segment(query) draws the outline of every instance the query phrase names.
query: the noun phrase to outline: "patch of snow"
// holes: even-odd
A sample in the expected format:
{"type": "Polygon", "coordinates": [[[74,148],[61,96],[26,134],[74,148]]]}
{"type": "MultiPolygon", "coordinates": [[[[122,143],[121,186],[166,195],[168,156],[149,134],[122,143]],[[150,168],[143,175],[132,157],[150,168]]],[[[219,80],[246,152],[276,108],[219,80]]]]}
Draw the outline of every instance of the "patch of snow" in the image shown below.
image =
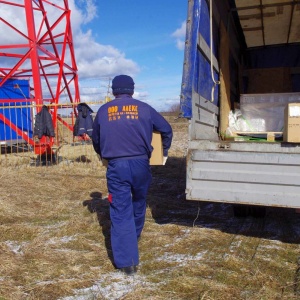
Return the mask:
{"type": "Polygon", "coordinates": [[[266,245],[260,245],[260,248],[271,249],[281,250],[282,248],[282,246],[273,244],[274,245],[268,245],[264,244],[266,245]]]}
{"type": "Polygon", "coordinates": [[[77,237],[77,235],[73,235],[75,236],[64,236],[60,238],[53,238],[49,239],[49,240],[47,244],[57,244],[59,242],[63,243],[67,243],[76,239],[77,237]]]}
{"type": "Polygon", "coordinates": [[[20,242],[22,243],[15,241],[6,241],[4,242],[12,252],[19,255],[23,255],[24,254],[22,250],[22,247],[26,245],[27,244],[29,243],[27,242],[20,242]]]}
{"type": "Polygon", "coordinates": [[[82,289],[74,290],[74,296],[70,296],[58,299],[59,300],[82,300],[105,299],[114,300],[121,299],[125,295],[131,292],[139,286],[150,286],[154,284],[146,282],[144,277],[139,275],[128,276],[120,272],[115,273],[109,273],[102,276],[101,280],[94,283],[91,287],[82,289]]]}
{"type": "Polygon", "coordinates": [[[232,256],[227,253],[226,252],[223,256],[224,261],[225,260],[227,260],[232,256]]]}
{"type": "Polygon", "coordinates": [[[179,264],[179,266],[183,266],[187,264],[188,262],[193,261],[200,261],[207,252],[206,250],[195,255],[191,255],[179,254],[166,253],[162,256],[158,258],[157,257],[157,261],[171,262],[175,262],[179,264]]]}
{"type": "Polygon", "coordinates": [[[268,262],[273,261],[272,257],[267,257],[267,255],[263,256],[260,255],[259,258],[260,260],[267,261],[268,262]]]}
{"type": "Polygon", "coordinates": [[[230,252],[234,252],[236,248],[240,247],[242,243],[242,242],[243,241],[239,240],[237,241],[236,241],[230,245],[229,250],[230,252]]]}
{"type": "Polygon", "coordinates": [[[50,230],[60,228],[66,224],[68,222],[64,221],[59,221],[61,222],[58,222],[54,224],[49,225],[45,225],[44,228],[50,230]]]}

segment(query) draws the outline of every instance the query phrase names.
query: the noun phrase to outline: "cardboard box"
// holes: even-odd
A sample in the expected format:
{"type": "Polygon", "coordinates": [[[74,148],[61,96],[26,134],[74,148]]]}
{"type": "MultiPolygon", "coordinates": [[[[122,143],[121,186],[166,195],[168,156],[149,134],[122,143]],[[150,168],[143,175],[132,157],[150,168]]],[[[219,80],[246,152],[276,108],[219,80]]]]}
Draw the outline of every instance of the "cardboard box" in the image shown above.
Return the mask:
{"type": "Polygon", "coordinates": [[[153,132],[152,138],[152,142],[151,144],[154,149],[153,150],[150,160],[150,165],[163,165],[163,150],[161,134],[158,132],[153,132]]]}
{"type": "Polygon", "coordinates": [[[284,113],[284,124],[283,141],[293,143],[300,143],[300,103],[290,103],[286,105],[284,113]]]}

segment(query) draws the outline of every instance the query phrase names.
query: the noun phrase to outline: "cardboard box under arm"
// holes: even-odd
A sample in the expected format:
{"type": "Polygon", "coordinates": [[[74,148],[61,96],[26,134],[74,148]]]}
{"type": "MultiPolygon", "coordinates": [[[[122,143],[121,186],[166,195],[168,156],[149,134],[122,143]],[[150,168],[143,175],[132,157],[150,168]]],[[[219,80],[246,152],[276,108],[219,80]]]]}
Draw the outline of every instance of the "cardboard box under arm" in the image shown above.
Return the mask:
{"type": "Polygon", "coordinates": [[[150,160],[150,165],[163,165],[163,148],[161,134],[158,132],[153,132],[152,138],[152,142],[151,144],[154,149],[153,150],[150,160]]]}

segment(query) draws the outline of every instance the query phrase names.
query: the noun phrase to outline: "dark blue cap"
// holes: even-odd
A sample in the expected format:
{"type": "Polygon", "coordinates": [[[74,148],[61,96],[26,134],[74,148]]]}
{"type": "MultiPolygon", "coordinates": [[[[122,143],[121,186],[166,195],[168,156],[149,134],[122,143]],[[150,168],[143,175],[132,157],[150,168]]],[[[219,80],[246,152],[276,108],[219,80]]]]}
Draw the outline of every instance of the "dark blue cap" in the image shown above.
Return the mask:
{"type": "Polygon", "coordinates": [[[134,82],[132,78],[130,76],[126,75],[117,75],[112,81],[112,90],[114,95],[122,94],[126,94],[133,95],[134,91],[134,82]]]}

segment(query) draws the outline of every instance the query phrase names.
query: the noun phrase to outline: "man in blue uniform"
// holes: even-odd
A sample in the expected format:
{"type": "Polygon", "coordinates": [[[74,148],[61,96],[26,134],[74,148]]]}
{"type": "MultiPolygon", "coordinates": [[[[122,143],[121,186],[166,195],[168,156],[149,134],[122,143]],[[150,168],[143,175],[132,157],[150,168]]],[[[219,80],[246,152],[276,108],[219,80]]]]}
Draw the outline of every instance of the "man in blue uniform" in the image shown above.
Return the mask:
{"type": "Polygon", "coordinates": [[[164,164],[167,159],[172,140],[172,128],[162,115],[146,103],[132,98],[134,91],[134,80],[128,75],[119,75],[112,80],[112,89],[115,99],[101,106],[94,120],[92,138],[94,148],[102,160],[107,160],[108,164],[106,176],[109,195],[111,224],[111,241],[115,267],[129,275],[135,274],[139,263],[138,240],[144,227],[146,208],[146,197],[151,180],[151,172],[149,161],[153,149],[151,145],[153,130],[161,133],[163,145],[164,164]]]}

